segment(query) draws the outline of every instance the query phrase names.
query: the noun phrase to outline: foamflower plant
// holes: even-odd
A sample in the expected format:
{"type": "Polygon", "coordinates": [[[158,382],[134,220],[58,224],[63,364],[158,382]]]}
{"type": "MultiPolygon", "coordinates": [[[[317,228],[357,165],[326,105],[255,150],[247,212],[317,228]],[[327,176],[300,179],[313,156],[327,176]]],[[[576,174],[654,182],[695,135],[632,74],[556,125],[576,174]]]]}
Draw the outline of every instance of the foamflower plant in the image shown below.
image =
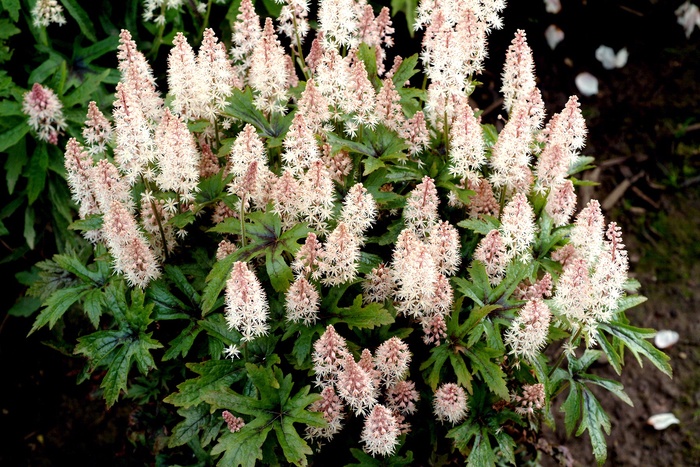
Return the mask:
{"type": "Polygon", "coordinates": [[[85,251],[59,255],[38,265],[42,272],[32,291],[45,302],[32,330],[54,326],[69,309],[82,310],[87,318],[74,351],[88,359],[84,376],[100,369],[102,393],[109,407],[124,396],[139,401],[148,393],[165,402],[157,408],[169,423],[166,454],[191,449],[200,465],[306,464],[329,455],[355,459],[362,465],[426,463],[442,455],[476,466],[518,464],[556,450],[542,435],[542,424],[554,427],[553,400],[560,398],[567,435],[588,433],[596,459],[604,463],[610,420],[590,388],[597,385],[631,404],[619,382],[594,375],[592,365],[604,356],[619,375],[625,349],[670,375],[669,359],[648,341],[656,333],[630,325],[624,312],[645,299],[635,294],[639,284],[628,277],[628,257],[618,224],[605,221],[597,200],[577,209],[577,174],[591,166],[592,158],[581,155],[587,132],[576,95],[558,113],[547,117],[525,31],[516,32],[503,66],[503,129],[483,123],[468,99],[483,68],[489,31],[500,27],[504,1],[459,2],[421,1],[414,25],[423,30],[421,54],[388,60],[393,30],[388,8],[378,14],[363,0],[320,0],[316,31],[309,30],[307,1],[288,0],[278,21],[258,18],[250,0],[242,0],[229,47],[207,28],[197,52],[184,34],[175,35],[167,63],[167,89],[159,89],[148,61],[128,31],[121,31],[118,54],[120,78],[111,112],[90,105],[82,140],[71,138],[64,151],[67,177],[80,219],[72,224],[91,245],[85,251]],[[147,390],[141,374],[159,380],[147,390]]]}

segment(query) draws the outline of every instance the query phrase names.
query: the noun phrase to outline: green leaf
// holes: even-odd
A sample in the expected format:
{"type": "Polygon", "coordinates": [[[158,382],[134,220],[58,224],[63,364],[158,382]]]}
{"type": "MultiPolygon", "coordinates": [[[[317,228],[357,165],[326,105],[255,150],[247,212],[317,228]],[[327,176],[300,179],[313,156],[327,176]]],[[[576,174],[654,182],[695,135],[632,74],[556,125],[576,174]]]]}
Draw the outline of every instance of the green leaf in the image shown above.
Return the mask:
{"type": "Polygon", "coordinates": [[[70,108],[77,104],[85,104],[94,97],[94,95],[102,83],[107,77],[111,71],[110,69],[106,69],[98,74],[90,73],[76,89],[62,99],[66,108],[70,108]]]}
{"type": "Polygon", "coordinates": [[[367,176],[376,170],[380,168],[386,167],[383,161],[372,156],[368,156],[363,159],[363,161],[365,168],[362,176],[367,176]]]}
{"type": "Polygon", "coordinates": [[[654,330],[633,327],[619,322],[610,322],[612,323],[599,324],[599,328],[618,339],[621,342],[631,351],[641,366],[643,366],[640,354],[648,358],[657,368],[670,377],[672,377],[672,369],[669,363],[670,359],[665,353],[653,346],[647,339],[654,337],[656,333],[654,330]]]}
{"type": "Polygon", "coordinates": [[[266,439],[268,434],[272,428],[270,421],[272,414],[268,417],[261,417],[257,418],[243,426],[241,430],[235,433],[226,432],[218,441],[212,450],[212,455],[215,456],[224,453],[217,465],[223,467],[235,466],[250,467],[255,467],[257,460],[262,460],[263,456],[262,451],[262,446],[266,439]]]}
{"type": "Polygon", "coordinates": [[[369,329],[379,326],[391,324],[394,322],[394,317],[381,304],[373,303],[363,306],[362,301],[362,294],[358,294],[354,300],[352,306],[342,308],[334,307],[330,310],[334,317],[329,320],[329,324],[334,324],[338,322],[345,322],[350,328],[369,329]]]}
{"type": "Polygon", "coordinates": [[[99,289],[92,289],[87,292],[83,298],[83,307],[85,312],[94,328],[98,328],[103,306],[102,301],[103,292],[99,289]]]}
{"type": "Polygon", "coordinates": [[[201,297],[201,302],[202,316],[205,316],[214,309],[215,304],[229,277],[232,269],[233,264],[239,257],[234,253],[219,261],[217,261],[206,279],[207,283],[201,297]]]}
{"type": "Polygon", "coordinates": [[[500,351],[495,351],[489,352],[489,349],[484,346],[479,346],[472,349],[466,349],[465,352],[470,359],[472,366],[480,375],[491,391],[505,400],[509,400],[510,396],[505,381],[505,374],[500,365],[490,360],[497,354],[500,354],[500,351]]]}
{"type": "Polygon", "coordinates": [[[12,21],[17,22],[19,18],[20,4],[19,0],[2,0],[2,4],[3,8],[7,11],[12,21]]]}
{"type": "Polygon", "coordinates": [[[197,405],[203,402],[202,395],[208,392],[219,392],[230,387],[233,383],[242,379],[246,375],[241,369],[242,362],[233,362],[229,360],[209,360],[201,363],[187,363],[186,366],[191,370],[199,375],[195,378],[189,379],[178,385],[178,392],[172,394],[166,397],[164,401],[173,405],[186,408],[197,405]]]}
{"type": "Polygon", "coordinates": [[[182,358],[186,357],[197,336],[203,329],[199,326],[195,327],[197,323],[191,322],[176,338],[169,342],[170,348],[167,350],[162,359],[164,361],[170,360],[181,355],[182,358]]]}
{"type": "Polygon", "coordinates": [[[34,226],[35,222],[35,212],[33,206],[27,206],[25,210],[24,225],[24,230],[23,232],[25,240],[30,249],[33,249],[35,245],[36,235],[36,231],[34,226]]]}
{"type": "Polygon", "coordinates": [[[483,318],[493,311],[501,308],[501,305],[486,305],[488,306],[475,307],[470,311],[468,319],[461,325],[458,332],[460,336],[463,336],[470,332],[476,325],[480,323],[483,318]]]}
{"type": "Polygon", "coordinates": [[[446,345],[444,344],[439,346],[435,347],[430,350],[431,356],[425,361],[421,365],[419,369],[422,371],[432,366],[431,370],[426,380],[426,381],[430,386],[433,391],[435,391],[440,380],[440,373],[443,366],[449,355],[449,352],[446,345]]]}
{"type": "Polygon", "coordinates": [[[89,286],[85,285],[80,286],[60,289],[53,293],[44,303],[45,308],[40,313],[35,321],[29,334],[31,334],[48,323],[50,330],[60,318],[61,318],[70,307],[84,296],[88,292],[89,286]]]}
{"type": "Polygon", "coordinates": [[[281,423],[274,423],[273,426],[278,441],[283,451],[285,458],[289,463],[300,466],[307,465],[306,456],[312,454],[313,452],[304,439],[301,438],[294,427],[292,422],[289,417],[284,417],[281,423]]]}
{"type": "Polygon", "coordinates": [[[632,401],[624,391],[624,386],[619,382],[589,374],[580,374],[577,379],[582,382],[590,382],[606,389],[614,394],[624,402],[630,406],[634,406],[632,401]]]}
{"type": "Polygon", "coordinates": [[[47,147],[45,143],[39,143],[36,148],[29,162],[26,175],[28,179],[27,192],[28,200],[30,205],[33,204],[44,189],[49,159],[47,147]]]}
{"type": "Polygon", "coordinates": [[[77,23],[82,33],[92,42],[97,42],[97,39],[94,33],[95,29],[94,25],[85,11],[78,3],[76,0],[61,0],[61,2],[66,9],[66,10],[73,18],[77,23]]]}
{"type": "Polygon", "coordinates": [[[480,433],[477,433],[475,437],[474,444],[467,460],[467,465],[483,467],[490,466],[495,466],[496,457],[491,446],[489,439],[489,431],[487,427],[482,427],[480,433]]]}
{"type": "MultiPolygon", "coordinates": [[[[393,75],[392,80],[397,90],[405,86],[403,84],[420,71],[417,67],[418,59],[418,54],[414,54],[409,57],[404,58],[396,73],[393,75]]],[[[415,11],[415,1],[411,0],[408,1],[413,1],[414,7],[412,11],[415,11]]],[[[393,8],[393,0],[392,2],[392,10],[393,8]]]]}
{"type": "Polygon", "coordinates": [[[285,292],[289,287],[290,282],[294,280],[294,274],[282,255],[282,252],[278,249],[273,250],[275,251],[267,250],[266,255],[266,269],[272,286],[276,292],[285,292]]]}
{"type": "Polygon", "coordinates": [[[127,387],[128,375],[131,364],[132,355],[135,349],[132,345],[122,345],[116,353],[108,368],[100,387],[104,389],[104,397],[108,407],[111,407],[117,400],[122,390],[126,391],[127,387]]]}
{"type": "Polygon", "coordinates": [[[213,422],[214,417],[210,412],[208,404],[203,403],[196,406],[178,409],[177,413],[185,418],[173,428],[171,436],[168,439],[168,447],[172,448],[186,444],[191,440],[196,437],[199,431],[213,422]]]}
{"type": "Polygon", "coordinates": [[[15,126],[7,130],[0,134],[0,153],[5,151],[19,142],[29,131],[29,127],[26,122],[27,121],[23,121],[16,126],[15,126]]]}
{"type": "Polygon", "coordinates": [[[13,194],[17,182],[24,166],[27,162],[26,145],[25,140],[20,143],[14,145],[7,150],[7,159],[4,165],[6,172],[6,179],[9,195],[13,194]]]}
{"type": "Polygon", "coordinates": [[[103,219],[101,215],[92,215],[88,216],[84,219],[77,220],[71,223],[68,227],[70,230],[85,231],[97,230],[101,228],[103,224],[103,219]]]}
{"type": "Polygon", "coordinates": [[[457,226],[471,230],[475,232],[483,235],[487,235],[490,231],[495,230],[499,228],[498,220],[487,215],[484,219],[466,219],[461,221],[457,223],[457,226]]]}
{"type": "Polygon", "coordinates": [[[269,137],[274,137],[275,135],[263,113],[258,110],[253,103],[254,97],[250,87],[246,87],[244,91],[235,88],[232,95],[229,99],[229,103],[224,110],[225,115],[237,118],[256,127],[258,131],[269,137]]]}
{"type": "Polygon", "coordinates": [[[565,427],[567,436],[571,436],[581,416],[582,395],[581,386],[575,382],[571,382],[568,397],[562,405],[560,410],[565,413],[565,427]]]}
{"type": "Polygon", "coordinates": [[[179,267],[172,265],[166,265],[164,269],[167,276],[175,285],[178,289],[186,295],[192,305],[196,307],[200,304],[201,298],[179,267]]]}
{"type": "Polygon", "coordinates": [[[460,354],[450,353],[449,356],[451,364],[457,378],[458,384],[466,388],[469,393],[472,394],[473,390],[471,383],[472,377],[467,368],[463,358],[460,354]]]}
{"type": "Polygon", "coordinates": [[[8,310],[7,314],[11,316],[22,317],[29,317],[41,307],[41,300],[37,298],[33,297],[22,297],[8,310]]]}
{"type": "Polygon", "coordinates": [[[615,348],[611,344],[608,340],[606,335],[599,329],[597,329],[597,335],[596,340],[600,345],[608,360],[610,364],[618,375],[621,375],[622,367],[622,361],[621,357],[615,348]]]}
{"type": "Polygon", "coordinates": [[[584,431],[588,431],[592,446],[594,455],[598,464],[602,465],[605,461],[607,457],[607,445],[604,434],[610,434],[611,426],[609,418],[594,395],[587,389],[583,387],[583,416],[579,427],[575,436],[580,436],[584,431]]]}

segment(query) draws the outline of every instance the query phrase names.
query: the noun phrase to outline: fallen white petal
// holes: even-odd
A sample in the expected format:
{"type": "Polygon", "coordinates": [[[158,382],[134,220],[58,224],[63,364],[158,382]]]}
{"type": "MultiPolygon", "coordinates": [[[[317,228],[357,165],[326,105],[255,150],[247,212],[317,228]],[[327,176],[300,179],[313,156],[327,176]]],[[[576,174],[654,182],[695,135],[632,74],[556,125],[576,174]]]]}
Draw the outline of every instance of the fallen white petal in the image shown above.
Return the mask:
{"type": "Polygon", "coordinates": [[[585,96],[590,96],[598,94],[598,79],[594,76],[587,72],[583,72],[576,76],[575,83],[579,91],[585,96]]]}
{"type": "Polygon", "coordinates": [[[622,48],[622,49],[618,51],[615,57],[615,65],[617,68],[621,68],[625,66],[627,62],[629,55],[629,54],[626,48],[622,48]]]}
{"type": "Polygon", "coordinates": [[[662,413],[660,414],[656,414],[650,417],[647,421],[648,424],[653,426],[657,430],[663,430],[667,428],[673,424],[680,424],[680,421],[671,413],[662,413]]]}
{"type": "Polygon", "coordinates": [[[564,39],[564,32],[560,28],[553,24],[545,30],[545,35],[547,42],[551,49],[555,49],[558,44],[564,39]]]}
{"type": "Polygon", "coordinates": [[[665,349],[677,343],[679,339],[679,335],[677,332],[670,330],[659,330],[654,339],[654,343],[657,348],[661,349],[665,349]]]}
{"type": "Polygon", "coordinates": [[[595,58],[600,61],[605,69],[610,70],[615,68],[615,62],[616,56],[614,51],[612,48],[602,45],[596,49],[595,54],[595,58]]]}
{"type": "Polygon", "coordinates": [[[545,5],[547,13],[551,13],[555,14],[559,13],[561,9],[561,5],[560,0],[544,0],[545,5]]]}

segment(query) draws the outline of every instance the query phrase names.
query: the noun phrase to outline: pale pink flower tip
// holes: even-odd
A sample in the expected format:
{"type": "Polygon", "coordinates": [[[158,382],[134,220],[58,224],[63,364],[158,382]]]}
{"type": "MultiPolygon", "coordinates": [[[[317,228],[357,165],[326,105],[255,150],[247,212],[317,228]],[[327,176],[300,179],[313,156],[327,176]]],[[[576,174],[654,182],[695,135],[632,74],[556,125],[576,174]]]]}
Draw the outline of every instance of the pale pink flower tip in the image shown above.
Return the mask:
{"type": "Polygon", "coordinates": [[[329,325],[319,339],[314,343],[312,357],[314,368],[318,381],[322,384],[328,381],[332,381],[336,379],[341,367],[341,363],[349,354],[345,339],[337,333],[332,325],[329,325]]]}
{"type": "Polygon", "coordinates": [[[229,430],[233,433],[239,432],[245,424],[244,419],[235,416],[230,412],[226,410],[222,413],[222,417],[227,424],[229,430]]]}
{"type": "Polygon", "coordinates": [[[341,430],[344,417],[344,407],[342,402],[334,390],[333,386],[326,386],[321,393],[322,399],[318,400],[311,405],[309,411],[322,413],[328,424],[324,427],[307,426],[305,430],[307,439],[321,438],[330,439],[341,430]]]}
{"type": "Polygon", "coordinates": [[[342,362],[343,368],[338,375],[336,387],[340,396],[350,408],[354,410],[356,415],[365,415],[376,403],[377,390],[375,386],[371,375],[355,362],[352,356],[348,352],[342,362]]]}
{"type": "Polygon", "coordinates": [[[523,396],[515,396],[516,402],[520,403],[520,406],[515,409],[516,413],[523,415],[533,415],[535,411],[543,408],[545,404],[546,396],[544,384],[538,383],[531,385],[527,384],[523,386],[523,396]]]}
{"type": "Polygon", "coordinates": [[[289,288],[286,294],[286,302],[285,304],[287,319],[293,322],[302,322],[307,326],[314,324],[318,318],[318,314],[320,305],[320,299],[319,294],[315,287],[303,276],[298,276],[289,288]]]}
{"type": "Polygon", "coordinates": [[[361,436],[361,442],[365,444],[364,450],[373,456],[380,455],[387,456],[393,453],[398,443],[399,429],[397,422],[391,411],[382,405],[376,404],[365,421],[361,436]]]}
{"type": "Polygon", "coordinates": [[[52,89],[44,87],[38,83],[34,83],[32,90],[24,94],[23,103],[23,112],[29,117],[28,122],[30,127],[37,132],[40,140],[48,142],[51,144],[57,144],[59,133],[67,126],[62,111],[62,104],[52,89]]]}
{"type": "Polygon", "coordinates": [[[442,422],[447,421],[454,425],[464,419],[468,413],[468,409],[466,395],[463,388],[453,383],[445,383],[436,390],[433,402],[434,413],[438,420],[442,422]]]}
{"type": "Polygon", "coordinates": [[[510,328],[505,332],[505,342],[511,349],[511,354],[530,359],[534,359],[539,353],[546,343],[550,323],[552,315],[549,309],[542,299],[537,298],[527,302],[513,321],[510,328]]]}
{"type": "Polygon", "coordinates": [[[392,409],[402,414],[411,414],[416,411],[415,402],[419,400],[419,395],[415,388],[415,384],[411,381],[399,381],[388,388],[386,393],[387,405],[392,409]]]}
{"type": "Polygon", "coordinates": [[[375,366],[380,373],[384,382],[388,386],[402,379],[407,372],[411,359],[411,353],[409,352],[408,345],[397,337],[393,337],[384,342],[377,348],[374,360],[375,366]]]}
{"type": "Polygon", "coordinates": [[[258,279],[245,263],[237,261],[233,266],[230,277],[226,285],[226,318],[229,328],[238,330],[242,335],[243,342],[252,340],[259,336],[267,334],[268,328],[267,320],[269,307],[265,293],[258,279]]]}

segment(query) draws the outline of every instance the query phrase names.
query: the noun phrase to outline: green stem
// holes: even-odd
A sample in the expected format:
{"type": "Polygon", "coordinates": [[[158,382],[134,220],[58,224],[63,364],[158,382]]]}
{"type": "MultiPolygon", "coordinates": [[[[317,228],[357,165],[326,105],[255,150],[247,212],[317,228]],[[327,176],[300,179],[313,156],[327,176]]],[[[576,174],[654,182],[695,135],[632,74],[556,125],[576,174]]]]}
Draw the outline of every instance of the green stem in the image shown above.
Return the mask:
{"type": "MultiPolygon", "coordinates": [[[[554,372],[561,364],[566,356],[566,351],[563,349],[557,360],[550,370],[548,374],[548,378],[551,378],[554,372]]],[[[570,338],[569,342],[572,343],[576,341],[580,336],[583,330],[583,327],[579,327],[575,334],[570,338]]]]}
{"type": "Polygon", "coordinates": [[[244,192],[241,198],[240,218],[241,232],[241,239],[242,247],[246,246],[245,220],[245,209],[246,193],[244,192]]]}
{"type": "MultiPolygon", "coordinates": [[[[150,203],[153,214],[156,220],[160,234],[163,246],[163,252],[165,261],[168,259],[168,254],[167,243],[165,235],[160,216],[157,209],[153,198],[151,196],[150,203]]],[[[141,179],[144,184],[146,188],[149,192],[151,191],[150,186],[146,179],[141,174],[141,179]]]]}
{"type": "MultiPolygon", "coordinates": [[[[159,48],[163,41],[163,37],[165,26],[165,21],[159,27],[155,38],[154,39],[152,48],[150,52],[150,56],[155,58],[157,56],[159,48]]],[[[166,7],[166,1],[161,6],[161,16],[165,17],[166,7]]]]}

